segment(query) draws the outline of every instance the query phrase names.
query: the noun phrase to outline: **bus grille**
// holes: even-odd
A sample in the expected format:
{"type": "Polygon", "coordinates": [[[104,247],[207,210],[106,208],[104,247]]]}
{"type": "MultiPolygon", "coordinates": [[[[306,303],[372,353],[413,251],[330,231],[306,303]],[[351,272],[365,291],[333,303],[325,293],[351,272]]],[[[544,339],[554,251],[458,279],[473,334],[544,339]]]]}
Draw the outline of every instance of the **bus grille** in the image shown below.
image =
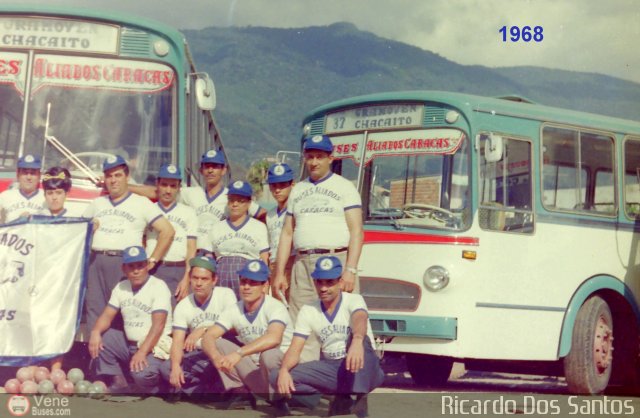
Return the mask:
{"type": "Polygon", "coordinates": [[[322,135],[324,131],[324,117],[320,117],[315,119],[311,122],[311,128],[309,136],[320,135],[322,135]]]}
{"type": "Polygon", "coordinates": [[[425,106],[424,114],[424,118],[423,122],[424,126],[440,126],[444,124],[444,116],[445,110],[442,108],[429,106],[425,106]]]}
{"type": "Polygon", "coordinates": [[[148,35],[144,32],[129,28],[122,28],[121,37],[120,53],[127,55],[148,55],[151,51],[151,43],[148,35]]]}
{"type": "Polygon", "coordinates": [[[367,277],[360,277],[360,293],[364,298],[369,310],[398,311],[407,311],[411,312],[417,310],[421,296],[421,290],[418,285],[398,280],[367,277]]]}

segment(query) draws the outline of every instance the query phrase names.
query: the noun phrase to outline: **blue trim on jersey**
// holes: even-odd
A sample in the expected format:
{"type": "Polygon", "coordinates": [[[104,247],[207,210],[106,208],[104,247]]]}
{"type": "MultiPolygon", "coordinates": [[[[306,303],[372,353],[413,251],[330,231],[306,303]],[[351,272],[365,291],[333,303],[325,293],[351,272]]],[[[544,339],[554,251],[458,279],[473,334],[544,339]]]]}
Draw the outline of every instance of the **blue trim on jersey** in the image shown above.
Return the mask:
{"type": "Polygon", "coordinates": [[[276,206],[276,214],[278,218],[282,216],[282,214],[286,213],[287,209],[287,206],[284,206],[280,212],[276,206]]]}
{"type": "Polygon", "coordinates": [[[171,205],[167,208],[165,210],[164,204],[163,206],[159,200],[157,203],[157,205],[163,213],[168,213],[170,212],[177,207],[177,201],[176,201],[171,205]]]}
{"type": "Polygon", "coordinates": [[[187,237],[188,241],[189,239],[196,240],[197,240],[197,236],[192,236],[188,235],[187,237]]]}
{"type": "Polygon", "coordinates": [[[185,328],[177,326],[172,326],[172,330],[178,330],[185,331],[185,333],[188,329],[189,328],[185,328]]]}
{"type": "Polygon", "coordinates": [[[120,309],[120,308],[110,303],[108,303],[107,306],[109,306],[119,311],[120,309]]]}
{"type": "Polygon", "coordinates": [[[168,314],[168,311],[165,309],[156,309],[158,310],[154,310],[151,312],[152,314],[157,313],[164,313],[168,314]]]}
{"type": "Polygon", "coordinates": [[[300,333],[294,332],[293,335],[293,337],[296,337],[297,336],[302,338],[306,340],[309,336],[309,335],[302,334],[300,333]]]}
{"type": "Polygon", "coordinates": [[[351,316],[353,316],[356,312],[360,311],[364,311],[368,316],[368,310],[364,308],[358,308],[353,311],[352,310],[351,316]]]}
{"type": "Polygon", "coordinates": [[[216,325],[220,327],[226,332],[230,331],[223,325],[219,322],[215,322],[214,326],[215,325],[216,325]]]}
{"type": "Polygon", "coordinates": [[[210,197],[209,196],[208,191],[205,189],[203,189],[204,194],[207,201],[210,204],[214,201],[224,192],[225,188],[226,187],[222,187],[217,193],[210,197]]]}
{"type": "Polygon", "coordinates": [[[133,193],[130,191],[129,191],[126,197],[116,203],[114,203],[111,197],[112,196],[108,196],[108,199],[112,206],[114,207],[118,206],[127,200],[131,197],[133,193]]]}
{"type": "Polygon", "coordinates": [[[268,247],[259,251],[260,254],[266,252],[270,251],[270,247],[268,247]]]}
{"type": "Polygon", "coordinates": [[[29,195],[25,194],[21,189],[18,190],[21,195],[26,199],[29,200],[36,196],[40,190],[39,188],[35,188],[37,189],[29,195]]]}
{"type": "Polygon", "coordinates": [[[215,286],[214,288],[209,296],[205,302],[201,305],[200,305],[195,296],[195,293],[193,296],[193,300],[195,304],[195,306],[203,311],[205,311],[207,308],[212,298],[213,294],[213,290],[215,290],[215,286]]]}
{"type": "Polygon", "coordinates": [[[314,182],[311,178],[312,177],[308,177],[308,181],[315,186],[329,179],[333,174],[334,173],[330,171],[326,176],[314,182]]]}
{"type": "Polygon", "coordinates": [[[287,216],[289,216],[293,217],[294,216],[293,213],[291,213],[287,211],[287,216]]]}
{"type": "Polygon", "coordinates": [[[263,294],[262,299],[262,300],[258,308],[252,313],[247,312],[244,304],[242,305],[243,309],[244,315],[248,322],[252,324],[255,320],[264,304],[266,298],[263,294]]]}
{"type": "Polygon", "coordinates": [[[342,292],[340,292],[339,297],[339,299],[333,312],[333,313],[334,314],[328,315],[325,307],[323,303],[321,301],[320,303],[321,309],[326,318],[329,322],[329,323],[333,323],[333,321],[335,318],[337,314],[340,309],[342,301],[342,292]]]}
{"type": "Polygon", "coordinates": [[[251,218],[251,217],[247,215],[244,221],[237,227],[235,227],[228,217],[227,220],[226,220],[229,227],[236,232],[243,228],[249,221],[251,218]]]}
{"type": "Polygon", "coordinates": [[[258,215],[259,215],[261,210],[265,210],[265,211],[267,210],[258,205],[258,208],[256,212],[252,216],[252,218],[257,219],[258,215]]]}
{"type": "Polygon", "coordinates": [[[352,209],[360,208],[363,206],[359,205],[354,205],[346,207],[344,209],[345,212],[352,209]]]}
{"type": "Polygon", "coordinates": [[[286,329],[287,324],[283,321],[278,319],[275,319],[267,323],[268,327],[270,325],[273,323],[278,323],[282,324],[286,329]]]}

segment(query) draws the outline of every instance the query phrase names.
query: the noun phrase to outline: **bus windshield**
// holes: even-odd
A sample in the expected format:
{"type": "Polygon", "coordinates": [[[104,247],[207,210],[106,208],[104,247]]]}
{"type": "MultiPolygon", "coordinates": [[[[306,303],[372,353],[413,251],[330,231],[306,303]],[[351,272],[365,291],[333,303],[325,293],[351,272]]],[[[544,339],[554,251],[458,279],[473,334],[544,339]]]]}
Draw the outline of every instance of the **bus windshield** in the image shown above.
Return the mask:
{"type": "Polygon", "coordinates": [[[336,151],[336,171],[355,182],[359,175],[362,186],[363,206],[366,222],[372,224],[389,224],[399,229],[408,227],[462,230],[470,227],[469,184],[469,141],[464,133],[453,129],[432,129],[428,130],[402,131],[369,134],[365,139],[365,135],[332,138],[336,151]],[[362,160],[366,163],[360,173],[358,169],[362,160]],[[363,140],[364,153],[360,152],[363,140]]]}
{"type": "Polygon", "coordinates": [[[89,178],[72,160],[76,157],[86,164],[96,176],[100,175],[103,160],[114,153],[123,156],[130,166],[132,182],[149,183],[155,181],[153,176],[163,162],[171,161],[175,133],[174,120],[175,72],[164,64],[131,60],[93,58],[47,54],[34,54],[30,70],[25,70],[29,55],[18,53],[2,53],[13,57],[17,71],[10,77],[4,74],[0,91],[0,171],[14,171],[17,154],[33,153],[43,156],[45,167],[61,165],[70,169],[74,178],[89,178]],[[69,152],[63,153],[49,141],[45,141],[45,134],[56,139],[69,152]],[[26,106],[25,131],[22,135],[22,121],[26,106]],[[25,104],[24,97],[30,97],[25,104]]]}

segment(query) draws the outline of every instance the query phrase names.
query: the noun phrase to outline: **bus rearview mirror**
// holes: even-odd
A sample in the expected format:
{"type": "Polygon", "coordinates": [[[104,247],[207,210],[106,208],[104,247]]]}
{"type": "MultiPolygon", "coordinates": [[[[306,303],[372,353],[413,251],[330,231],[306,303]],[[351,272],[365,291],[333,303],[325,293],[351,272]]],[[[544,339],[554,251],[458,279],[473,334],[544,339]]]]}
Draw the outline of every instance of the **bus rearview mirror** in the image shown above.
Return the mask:
{"type": "Polygon", "coordinates": [[[216,105],[216,96],[214,84],[211,78],[206,76],[202,77],[198,77],[195,83],[195,90],[197,103],[200,109],[210,111],[215,109],[216,105]]]}
{"type": "Polygon", "coordinates": [[[497,162],[501,160],[503,155],[503,138],[500,136],[489,132],[485,148],[485,158],[487,162],[497,162]]]}

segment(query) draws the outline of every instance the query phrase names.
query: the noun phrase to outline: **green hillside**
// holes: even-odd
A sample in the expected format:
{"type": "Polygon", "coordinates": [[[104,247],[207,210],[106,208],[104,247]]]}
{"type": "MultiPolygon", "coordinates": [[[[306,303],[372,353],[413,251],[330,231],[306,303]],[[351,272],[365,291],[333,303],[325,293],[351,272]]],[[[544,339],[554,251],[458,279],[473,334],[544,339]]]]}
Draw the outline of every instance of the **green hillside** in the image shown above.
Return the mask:
{"type": "Polygon", "coordinates": [[[384,91],[432,89],[471,93],[490,96],[518,94],[544,104],[640,120],[640,84],[597,74],[581,73],[533,67],[492,68],[460,65],[431,52],[361,31],[351,24],[340,23],[328,26],[287,29],[254,27],[238,28],[212,28],[184,31],[199,69],[210,73],[216,84],[218,99],[216,118],[235,167],[247,167],[252,161],[284,149],[295,150],[299,140],[301,120],[304,114],[319,105],[346,97],[384,91]]]}

